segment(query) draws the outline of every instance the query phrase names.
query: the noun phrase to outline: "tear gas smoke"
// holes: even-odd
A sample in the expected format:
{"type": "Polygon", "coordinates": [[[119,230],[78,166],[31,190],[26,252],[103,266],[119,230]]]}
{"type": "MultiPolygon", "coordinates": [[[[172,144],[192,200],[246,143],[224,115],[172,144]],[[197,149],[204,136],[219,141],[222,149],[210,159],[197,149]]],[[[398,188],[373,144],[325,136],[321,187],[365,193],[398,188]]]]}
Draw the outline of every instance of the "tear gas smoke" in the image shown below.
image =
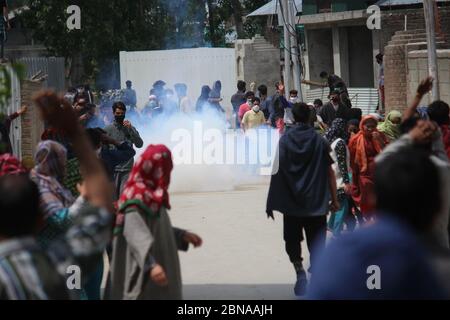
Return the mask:
{"type": "Polygon", "coordinates": [[[137,149],[136,160],[149,144],[165,144],[172,150],[174,165],[170,188],[171,192],[196,192],[219,191],[230,191],[241,185],[262,183],[268,180],[267,173],[261,173],[261,167],[270,168],[276,150],[278,139],[278,132],[270,128],[258,130],[245,134],[241,131],[228,130],[229,125],[224,116],[214,111],[207,110],[201,113],[187,114],[180,112],[169,115],[161,115],[145,123],[134,123],[144,141],[144,148],[137,149]]]}

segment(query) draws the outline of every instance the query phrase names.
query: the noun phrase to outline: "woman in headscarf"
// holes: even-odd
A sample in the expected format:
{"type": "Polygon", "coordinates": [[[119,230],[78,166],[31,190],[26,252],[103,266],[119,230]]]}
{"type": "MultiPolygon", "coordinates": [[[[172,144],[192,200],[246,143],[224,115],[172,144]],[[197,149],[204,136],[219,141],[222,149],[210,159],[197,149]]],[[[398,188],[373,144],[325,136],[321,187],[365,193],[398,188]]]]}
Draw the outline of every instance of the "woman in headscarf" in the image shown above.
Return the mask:
{"type": "MultiPolygon", "coordinates": [[[[40,245],[45,249],[55,240],[65,235],[69,228],[73,226],[74,221],[79,216],[81,208],[86,205],[86,199],[80,196],[76,201],[69,190],[64,187],[63,182],[66,176],[67,170],[67,152],[64,146],[52,140],[46,140],[38,144],[35,156],[35,161],[36,165],[30,173],[30,178],[37,184],[40,194],[40,210],[43,217],[43,223],[39,231],[37,239],[40,245]]],[[[90,276],[85,288],[80,291],[81,299],[89,299],[98,300],[100,295],[100,291],[103,269],[103,263],[101,262],[94,272],[90,276]]]]}
{"type": "Polygon", "coordinates": [[[359,132],[359,127],[360,121],[356,119],[352,119],[347,122],[347,126],[348,138],[350,139],[351,137],[359,132]]]}
{"type": "Polygon", "coordinates": [[[55,214],[59,211],[72,205],[75,200],[70,191],[63,186],[64,179],[66,175],[67,166],[67,152],[65,147],[55,141],[47,140],[42,142],[37,146],[37,150],[35,154],[35,161],[36,165],[32,170],[30,174],[31,179],[38,185],[40,193],[40,209],[45,218],[49,217],[55,214]]]}
{"type": "Polygon", "coordinates": [[[213,87],[210,93],[209,92],[209,97],[208,101],[210,106],[215,110],[224,113],[226,112],[220,104],[221,100],[222,102],[221,93],[222,85],[220,81],[218,79],[213,85],[213,87]]]}
{"type": "Polygon", "coordinates": [[[384,134],[377,130],[378,119],[375,116],[364,116],[360,123],[360,131],[350,139],[349,147],[351,160],[352,176],[352,197],[364,216],[369,219],[374,207],[373,190],[374,186],[373,182],[374,180],[375,158],[382,150],[388,142],[384,134]]]}
{"type": "Polygon", "coordinates": [[[160,299],[169,300],[182,298],[182,287],[178,250],[187,250],[190,243],[197,247],[201,245],[202,241],[197,235],[180,229],[173,228],[167,212],[170,207],[168,189],[170,181],[170,176],[173,166],[171,152],[165,145],[150,145],[134,166],[123,192],[118,203],[118,211],[114,233],[113,250],[111,265],[111,299],[160,299]]]}
{"type": "Polygon", "coordinates": [[[390,142],[391,142],[398,139],[401,135],[401,131],[400,127],[402,118],[402,114],[398,111],[394,110],[390,112],[389,112],[384,122],[379,123],[377,129],[385,135],[389,141],[390,142]]]}
{"type": "Polygon", "coordinates": [[[349,212],[349,208],[348,195],[351,191],[351,181],[350,154],[346,142],[348,134],[345,119],[338,118],[333,121],[331,126],[326,133],[325,137],[331,145],[331,150],[330,155],[334,162],[332,166],[336,177],[338,200],[340,204],[340,210],[336,212],[332,212],[328,224],[328,229],[332,232],[334,236],[338,236],[341,232],[346,218],[349,212]]]}
{"type": "Polygon", "coordinates": [[[206,103],[208,103],[209,95],[211,91],[210,87],[206,85],[204,86],[203,86],[201,90],[201,94],[197,101],[196,106],[196,111],[200,113],[203,112],[204,108],[206,103]]]}

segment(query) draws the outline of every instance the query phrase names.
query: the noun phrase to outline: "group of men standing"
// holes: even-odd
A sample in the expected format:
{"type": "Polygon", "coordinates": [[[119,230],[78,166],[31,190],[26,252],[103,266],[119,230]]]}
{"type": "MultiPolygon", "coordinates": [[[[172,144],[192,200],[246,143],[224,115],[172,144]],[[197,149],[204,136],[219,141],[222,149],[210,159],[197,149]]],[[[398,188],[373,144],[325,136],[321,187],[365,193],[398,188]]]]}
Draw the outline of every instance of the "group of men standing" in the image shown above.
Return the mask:
{"type": "MultiPolygon", "coordinates": [[[[238,91],[232,96],[231,100],[236,128],[243,127],[244,130],[266,124],[283,132],[295,122],[293,116],[292,109],[294,104],[300,102],[297,90],[290,90],[288,99],[285,95],[285,88],[282,82],[275,83],[275,94],[268,97],[268,89],[266,85],[260,85],[257,89],[257,93],[251,91],[247,91],[245,82],[241,80],[237,84],[238,91]]],[[[310,107],[311,111],[310,120],[311,125],[317,122],[324,127],[330,127],[334,119],[341,118],[349,120],[354,116],[351,111],[352,105],[345,82],[339,76],[322,72],[320,76],[326,83],[330,90],[329,95],[330,101],[324,105],[320,99],[316,100],[310,107]]]]}

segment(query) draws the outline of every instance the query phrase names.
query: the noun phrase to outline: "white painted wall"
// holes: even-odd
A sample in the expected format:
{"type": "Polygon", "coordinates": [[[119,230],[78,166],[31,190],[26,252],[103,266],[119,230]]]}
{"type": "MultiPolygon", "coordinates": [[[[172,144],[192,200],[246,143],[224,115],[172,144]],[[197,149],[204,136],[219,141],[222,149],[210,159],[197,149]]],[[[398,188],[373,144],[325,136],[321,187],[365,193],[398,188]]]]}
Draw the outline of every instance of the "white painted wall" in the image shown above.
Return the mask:
{"type": "Polygon", "coordinates": [[[236,91],[236,71],[235,50],[226,48],[198,48],[194,49],[185,49],[153,51],[125,52],[120,52],[120,65],[121,87],[125,88],[125,82],[130,79],[133,83],[133,87],[137,94],[138,105],[141,109],[148,100],[149,92],[154,82],[161,79],[167,83],[166,88],[173,88],[174,83],[185,83],[188,87],[188,94],[191,100],[194,104],[199,96],[202,85],[208,85],[211,87],[216,80],[222,81],[222,106],[227,110],[231,110],[231,105],[230,101],[231,97],[236,91]]]}

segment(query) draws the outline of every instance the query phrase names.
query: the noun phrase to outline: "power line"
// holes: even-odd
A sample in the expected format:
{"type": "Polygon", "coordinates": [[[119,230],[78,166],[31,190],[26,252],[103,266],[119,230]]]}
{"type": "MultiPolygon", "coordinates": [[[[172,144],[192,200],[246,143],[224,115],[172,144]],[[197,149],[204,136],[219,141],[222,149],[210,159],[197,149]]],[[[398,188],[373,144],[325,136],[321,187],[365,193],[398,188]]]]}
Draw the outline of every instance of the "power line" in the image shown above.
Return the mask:
{"type": "Polygon", "coordinates": [[[289,33],[291,35],[297,38],[298,40],[298,35],[296,33],[295,26],[293,27],[290,23],[286,22],[286,17],[285,19],[283,7],[281,1],[282,0],[278,0],[278,1],[280,4],[281,15],[282,15],[284,25],[289,33]],[[294,32],[291,32],[289,29],[290,26],[294,32]]]}

